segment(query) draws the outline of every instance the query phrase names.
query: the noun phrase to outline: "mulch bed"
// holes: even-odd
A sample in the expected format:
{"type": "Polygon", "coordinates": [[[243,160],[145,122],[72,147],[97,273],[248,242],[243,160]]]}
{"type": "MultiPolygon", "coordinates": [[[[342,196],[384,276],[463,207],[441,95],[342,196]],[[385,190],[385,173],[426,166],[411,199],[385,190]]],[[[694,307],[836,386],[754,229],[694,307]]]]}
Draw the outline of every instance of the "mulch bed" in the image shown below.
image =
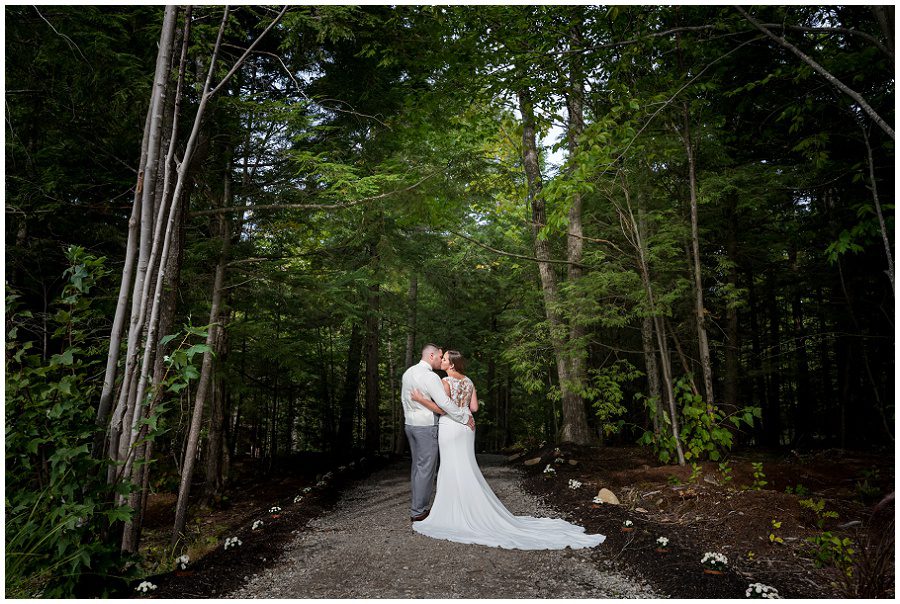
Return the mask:
{"type": "MultiPolygon", "coordinates": [[[[890,513],[891,523],[869,522],[872,506],[862,502],[856,485],[865,474],[869,477],[869,486],[885,494],[893,491],[893,456],[865,454],[841,455],[834,451],[804,456],[754,455],[750,457],[732,456],[733,478],[724,484],[716,463],[702,463],[703,472],[690,483],[691,467],[661,466],[644,449],[562,446],[558,456],[552,446],[523,453],[509,463],[523,469],[525,488],[566,513],[569,520],[586,527],[588,533],[601,533],[607,536],[596,557],[620,561],[637,576],[648,581],[658,592],[674,597],[707,598],[744,598],[748,584],[758,582],[775,587],[782,597],[803,598],[850,597],[835,568],[816,568],[806,538],[820,533],[814,514],[799,505],[802,498],[825,499],[825,509],[838,512],[838,519],[827,519],[823,529],[855,541],[854,548],[887,534],[893,539],[893,508],[890,513]],[[705,575],[700,560],[706,551],[725,553],[730,563],[722,575],[705,575]],[[753,484],[753,462],[762,462],[767,484],[760,491],[741,487],[753,484]],[[600,488],[608,488],[616,494],[621,505],[591,503],[600,488]],[[801,497],[785,493],[786,486],[795,489],[798,482],[812,492],[801,497]],[[656,539],[661,536],[669,538],[668,553],[657,553],[656,539]],[[550,478],[542,472],[549,462],[557,472],[550,478]],[[579,489],[567,488],[570,478],[583,482],[579,489]],[[632,532],[621,531],[625,519],[633,521],[632,532]],[[523,462],[540,457],[542,461],[527,466],[523,462]],[[770,533],[782,538],[782,543],[771,541],[770,533]],[[878,479],[873,479],[873,469],[878,468],[878,479]],[[559,456],[565,463],[554,463],[559,456]],[[773,521],[782,523],[774,529],[773,521]]],[[[891,563],[888,595],[893,596],[893,567],[891,563]]]]}
{"type": "MultiPolygon", "coordinates": [[[[283,553],[283,547],[301,532],[308,530],[309,522],[332,509],[339,498],[342,488],[349,482],[363,478],[385,465],[387,457],[372,456],[342,471],[338,471],[338,464],[321,459],[289,460],[282,469],[267,474],[249,467],[245,473],[246,477],[229,488],[227,502],[218,509],[206,509],[196,513],[193,522],[194,539],[215,541],[212,549],[196,560],[191,560],[187,571],[170,571],[143,578],[158,588],[141,595],[133,590],[140,581],[133,581],[128,592],[115,595],[123,597],[166,598],[201,598],[220,597],[243,585],[249,577],[272,565],[283,553]],[[223,546],[226,537],[237,537],[243,544],[225,550],[223,546]],[[273,505],[283,508],[276,519],[268,511],[273,505]],[[264,527],[254,531],[251,526],[255,520],[263,520],[264,527]],[[328,471],[333,475],[322,485],[316,486],[328,471]],[[296,504],[292,501],[296,495],[302,495],[302,500],[296,504]],[[307,493],[301,492],[307,487],[312,489],[307,493]]],[[[145,523],[145,536],[141,548],[165,547],[160,543],[166,540],[174,520],[174,495],[162,494],[149,503],[145,523]]]]}

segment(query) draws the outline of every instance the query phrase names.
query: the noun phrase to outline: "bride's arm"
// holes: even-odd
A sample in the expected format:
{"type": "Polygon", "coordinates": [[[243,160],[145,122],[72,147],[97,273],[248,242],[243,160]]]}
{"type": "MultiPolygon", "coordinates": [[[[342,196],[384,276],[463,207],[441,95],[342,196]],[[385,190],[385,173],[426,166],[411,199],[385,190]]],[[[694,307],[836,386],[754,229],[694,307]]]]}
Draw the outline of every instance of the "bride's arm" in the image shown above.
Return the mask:
{"type": "Polygon", "coordinates": [[[429,372],[429,374],[423,377],[422,385],[426,392],[439,407],[444,410],[447,416],[456,422],[469,425],[470,428],[474,430],[474,421],[469,410],[465,407],[459,407],[445,394],[444,390],[441,386],[441,380],[436,374],[429,372]]]}
{"type": "Polygon", "coordinates": [[[469,406],[470,411],[474,413],[478,411],[479,405],[476,391],[473,386],[473,390],[469,406]]]}

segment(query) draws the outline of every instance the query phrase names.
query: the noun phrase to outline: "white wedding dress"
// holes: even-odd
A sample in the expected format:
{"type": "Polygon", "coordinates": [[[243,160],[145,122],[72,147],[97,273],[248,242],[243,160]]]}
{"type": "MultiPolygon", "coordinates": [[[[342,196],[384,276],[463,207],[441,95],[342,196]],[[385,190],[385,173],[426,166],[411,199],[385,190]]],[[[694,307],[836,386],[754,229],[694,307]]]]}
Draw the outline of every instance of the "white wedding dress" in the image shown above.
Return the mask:
{"type": "MultiPolygon", "coordinates": [[[[474,452],[474,430],[443,415],[439,422],[438,436],[440,461],[435,499],[429,515],[425,520],[413,523],[413,529],[418,533],[434,538],[469,544],[477,544],[508,549],[537,550],[591,548],[605,541],[604,534],[587,535],[584,528],[559,519],[515,516],[508,511],[493,492],[480,471],[474,452]]],[[[448,377],[451,399],[458,405],[467,407],[475,387],[467,377],[461,380],[448,377]]]]}

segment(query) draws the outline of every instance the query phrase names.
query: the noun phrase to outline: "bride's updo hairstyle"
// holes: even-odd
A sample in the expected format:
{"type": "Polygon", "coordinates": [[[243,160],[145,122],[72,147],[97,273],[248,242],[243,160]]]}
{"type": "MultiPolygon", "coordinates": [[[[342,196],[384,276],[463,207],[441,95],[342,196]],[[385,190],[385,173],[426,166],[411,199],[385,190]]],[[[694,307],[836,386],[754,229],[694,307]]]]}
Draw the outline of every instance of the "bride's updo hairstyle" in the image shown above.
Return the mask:
{"type": "Polygon", "coordinates": [[[448,359],[454,370],[461,374],[465,375],[465,371],[466,361],[465,357],[457,350],[447,350],[448,359]]]}

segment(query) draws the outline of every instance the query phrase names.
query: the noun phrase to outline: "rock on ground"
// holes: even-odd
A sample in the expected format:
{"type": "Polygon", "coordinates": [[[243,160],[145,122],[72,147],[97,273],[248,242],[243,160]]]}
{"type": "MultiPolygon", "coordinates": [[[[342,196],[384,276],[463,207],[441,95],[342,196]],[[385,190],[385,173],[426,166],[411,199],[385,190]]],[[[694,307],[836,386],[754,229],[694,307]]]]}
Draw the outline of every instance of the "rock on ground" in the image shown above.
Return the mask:
{"type": "MultiPolygon", "coordinates": [[[[521,551],[462,544],[428,538],[412,531],[408,517],[409,493],[409,462],[393,464],[346,490],[334,510],[310,523],[310,531],[299,533],[280,558],[260,574],[249,576],[245,585],[227,596],[233,598],[626,598],[659,598],[648,586],[628,576],[604,558],[603,544],[592,550],[521,551]]],[[[553,517],[562,516],[519,488],[519,473],[502,465],[504,457],[479,455],[482,471],[499,498],[514,514],[553,517]]]]}

